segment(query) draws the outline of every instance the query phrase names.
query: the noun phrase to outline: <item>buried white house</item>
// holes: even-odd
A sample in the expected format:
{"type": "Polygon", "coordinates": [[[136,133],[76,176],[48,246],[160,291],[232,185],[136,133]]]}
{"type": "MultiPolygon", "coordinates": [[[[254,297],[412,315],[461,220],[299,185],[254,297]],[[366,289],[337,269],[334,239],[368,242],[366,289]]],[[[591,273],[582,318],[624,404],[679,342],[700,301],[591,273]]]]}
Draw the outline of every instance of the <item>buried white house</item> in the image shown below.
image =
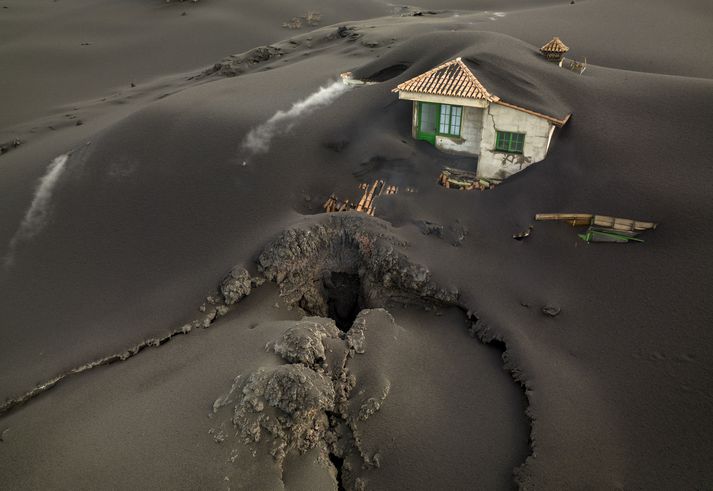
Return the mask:
{"type": "Polygon", "coordinates": [[[457,58],[398,85],[393,91],[398,93],[400,99],[413,101],[412,133],[414,138],[427,141],[443,152],[477,157],[477,177],[497,181],[502,180],[545,158],[549,149],[555,128],[564,126],[571,115],[558,118],[506,102],[489,92],[476,77],[472,70],[461,58],[457,58]]]}

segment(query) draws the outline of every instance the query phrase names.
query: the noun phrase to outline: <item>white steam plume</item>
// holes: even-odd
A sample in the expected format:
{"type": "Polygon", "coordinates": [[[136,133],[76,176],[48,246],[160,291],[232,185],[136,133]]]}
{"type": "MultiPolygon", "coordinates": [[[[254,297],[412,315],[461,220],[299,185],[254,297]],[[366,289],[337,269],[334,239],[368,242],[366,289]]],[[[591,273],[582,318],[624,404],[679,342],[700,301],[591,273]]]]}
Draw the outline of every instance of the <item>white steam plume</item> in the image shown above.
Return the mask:
{"type": "Polygon", "coordinates": [[[250,130],[243,142],[243,147],[254,154],[266,152],[270,148],[270,143],[274,136],[290,130],[293,126],[296,119],[302,116],[308,115],[320,108],[327,106],[351,88],[340,80],[325,86],[321,87],[315,92],[304,99],[297,102],[287,111],[279,110],[264,123],[250,130]]]}
{"type": "Polygon", "coordinates": [[[47,223],[49,215],[51,197],[56,184],[63,172],[69,156],[68,153],[57,157],[50,163],[45,173],[38,182],[31,204],[24,217],[17,231],[10,241],[7,254],[4,259],[5,266],[10,266],[14,261],[15,250],[20,243],[30,239],[37,235],[47,223]]]}

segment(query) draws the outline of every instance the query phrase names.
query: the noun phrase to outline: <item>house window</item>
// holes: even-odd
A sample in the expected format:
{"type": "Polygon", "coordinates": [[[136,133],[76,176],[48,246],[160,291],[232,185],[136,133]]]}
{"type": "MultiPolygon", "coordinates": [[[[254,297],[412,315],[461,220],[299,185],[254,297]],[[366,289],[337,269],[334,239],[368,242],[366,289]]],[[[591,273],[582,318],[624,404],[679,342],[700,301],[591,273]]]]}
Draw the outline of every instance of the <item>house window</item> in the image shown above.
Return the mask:
{"type": "Polygon", "coordinates": [[[525,134],[522,133],[506,132],[497,131],[496,146],[496,150],[509,153],[516,153],[523,154],[525,134]]]}
{"type": "Polygon", "coordinates": [[[462,107],[460,106],[455,106],[444,104],[440,104],[439,132],[441,134],[460,137],[461,133],[462,107]]]}

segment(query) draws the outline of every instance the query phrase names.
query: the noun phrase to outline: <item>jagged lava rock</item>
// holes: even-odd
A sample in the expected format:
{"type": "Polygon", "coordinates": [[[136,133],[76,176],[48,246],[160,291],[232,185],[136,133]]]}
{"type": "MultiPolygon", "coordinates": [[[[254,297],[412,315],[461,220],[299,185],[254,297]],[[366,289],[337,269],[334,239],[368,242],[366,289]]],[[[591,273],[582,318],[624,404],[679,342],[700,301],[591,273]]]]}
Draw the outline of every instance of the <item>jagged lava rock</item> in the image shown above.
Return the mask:
{"type": "Polygon", "coordinates": [[[236,303],[251,293],[252,285],[252,281],[249,272],[244,268],[240,266],[235,266],[223,280],[220,286],[220,290],[226,305],[231,305],[236,303]]]}
{"type": "Polygon", "coordinates": [[[338,339],[340,331],[333,320],[319,317],[305,317],[295,325],[289,328],[275,341],[268,344],[268,349],[279,355],[286,361],[290,363],[300,363],[311,368],[315,368],[324,364],[326,357],[325,347],[323,342],[325,338],[338,339]]]}

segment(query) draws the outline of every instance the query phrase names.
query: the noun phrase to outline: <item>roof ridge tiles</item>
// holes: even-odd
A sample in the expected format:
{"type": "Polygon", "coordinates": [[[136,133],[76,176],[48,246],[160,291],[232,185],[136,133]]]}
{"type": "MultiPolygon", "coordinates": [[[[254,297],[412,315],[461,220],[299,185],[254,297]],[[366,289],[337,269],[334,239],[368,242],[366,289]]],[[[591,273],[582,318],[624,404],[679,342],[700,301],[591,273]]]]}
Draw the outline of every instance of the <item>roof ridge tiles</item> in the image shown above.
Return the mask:
{"type": "Polygon", "coordinates": [[[403,91],[477,99],[493,101],[493,97],[466,64],[459,57],[442,64],[399,85],[392,91],[396,92],[403,91]]]}

